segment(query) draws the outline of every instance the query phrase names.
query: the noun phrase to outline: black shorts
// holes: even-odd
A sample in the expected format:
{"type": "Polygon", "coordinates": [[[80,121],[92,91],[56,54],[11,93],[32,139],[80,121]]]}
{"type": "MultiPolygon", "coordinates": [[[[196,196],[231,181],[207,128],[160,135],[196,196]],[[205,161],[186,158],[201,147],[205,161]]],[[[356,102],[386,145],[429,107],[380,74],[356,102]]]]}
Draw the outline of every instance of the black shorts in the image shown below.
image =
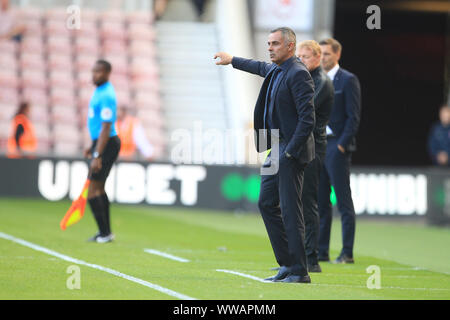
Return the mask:
{"type": "MultiPolygon", "coordinates": [[[[89,179],[97,181],[103,181],[105,182],[115,161],[117,160],[121,145],[121,142],[118,136],[114,136],[109,139],[106,146],[104,151],[101,157],[102,161],[102,166],[101,170],[95,173],[89,171],[89,179]]],[[[94,152],[97,144],[97,140],[94,140],[91,148],[91,152],[94,152]]]]}

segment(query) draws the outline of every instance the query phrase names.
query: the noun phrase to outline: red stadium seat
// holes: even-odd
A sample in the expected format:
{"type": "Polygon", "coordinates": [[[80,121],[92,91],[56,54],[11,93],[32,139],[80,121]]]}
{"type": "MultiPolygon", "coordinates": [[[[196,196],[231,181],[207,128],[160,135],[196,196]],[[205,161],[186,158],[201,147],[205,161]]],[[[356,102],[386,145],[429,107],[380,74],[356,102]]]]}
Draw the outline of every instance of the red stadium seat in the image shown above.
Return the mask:
{"type": "Polygon", "coordinates": [[[41,72],[45,72],[46,70],[46,63],[44,59],[42,54],[38,53],[26,52],[22,52],[20,56],[20,61],[19,59],[21,69],[24,71],[28,70],[32,70],[41,72]]]}
{"type": "Polygon", "coordinates": [[[23,21],[32,20],[39,20],[43,18],[43,13],[41,9],[36,7],[19,7],[21,8],[16,8],[16,11],[19,19],[23,21]]]}
{"type": "MultiPolygon", "coordinates": [[[[17,108],[16,104],[13,104],[5,102],[0,102],[0,122],[5,121],[10,121],[13,117],[14,115],[17,110],[17,108]]],[[[0,94],[1,96],[1,92],[0,90],[0,94]]]]}
{"type": "Polygon", "coordinates": [[[46,90],[41,88],[25,87],[22,92],[22,99],[26,101],[28,101],[33,105],[48,106],[48,98],[46,90]]]}
{"type": "Polygon", "coordinates": [[[132,40],[153,41],[154,41],[156,37],[156,33],[151,25],[139,23],[130,23],[128,27],[128,37],[132,40]]]}
{"type": "Polygon", "coordinates": [[[37,105],[30,103],[30,118],[33,124],[34,123],[47,124],[50,122],[50,118],[48,110],[48,107],[44,105],[37,105]]]}
{"type": "Polygon", "coordinates": [[[0,40],[0,52],[2,52],[2,54],[15,54],[17,50],[17,43],[14,41],[4,40],[0,40]]]}
{"type": "Polygon", "coordinates": [[[72,33],[72,30],[67,28],[66,21],[64,20],[46,20],[45,22],[44,33],[45,35],[55,37],[53,36],[66,37],[70,37],[72,33]]]}
{"type": "Polygon", "coordinates": [[[75,51],[76,55],[82,55],[99,56],[100,50],[99,42],[97,37],[95,36],[80,36],[75,38],[75,51]]]}
{"type": "Polygon", "coordinates": [[[44,14],[44,18],[47,20],[58,20],[63,21],[65,22],[69,16],[69,13],[67,13],[67,8],[63,7],[55,7],[47,10],[44,14]]]}
{"type": "Polygon", "coordinates": [[[19,80],[17,76],[17,74],[15,70],[7,69],[0,69],[0,88],[4,89],[5,88],[13,89],[15,90],[18,88],[19,84],[19,80]]]}
{"type": "Polygon", "coordinates": [[[69,106],[53,106],[51,109],[51,117],[53,122],[54,120],[54,123],[61,123],[74,125],[78,125],[78,112],[79,114],[78,108],[69,106]]]}
{"type": "Polygon", "coordinates": [[[53,152],[57,155],[59,156],[63,156],[68,157],[68,156],[79,157],[81,154],[81,150],[79,142],[62,142],[56,141],[54,144],[53,152]]]}
{"type": "Polygon", "coordinates": [[[87,55],[78,55],[75,62],[77,74],[79,72],[91,72],[94,65],[98,58],[97,56],[87,55]]]}
{"type": "Polygon", "coordinates": [[[115,88],[116,93],[117,105],[130,105],[131,99],[130,92],[126,90],[122,90],[121,88],[115,88]]]}
{"type": "Polygon", "coordinates": [[[75,88],[75,83],[71,70],[66,70],[62,71],[54,70],[49,73],[49,84],[50,88],[59,87],[69,89],[73,91],[75,88]]]}
{"type": "Polygon", "coordinates": [[[149,126],[151,126],[155,128],[162,128],[164,125],[164,121],[159,111],[150,109],[139,109],[137,113],[137,117],[145,124],[149,126]]]}
{"type": "Polygon", "coordinates": [[[38,36],[26,36],[22,39],[21,43],[20,48],[21,53],[27,52],[30,53],[38,54],[42,54],[44,50],[43,40],[42,37],[38,36]]]}
{"type": "Polygon", "coordinates": [[[81,25],[81,29],[84,28],[86,23],[94,23],[98,20],[99,16],[98,12],[94,9],[92,9],[84,7],[81,11],[81,21],[82,21],[81,25]]]}
{"type": "Polygon", "coordinates": [[[81,24],[80,29],[75,29],[73,30],[73,34],[77,37],[88,37],[97,38],[99,34],[97,24],[95,21],[87,21],[82,18],[83,19],[81,24]]]}
{"type": "Polygon", "coordinates": [[[75,107],[76,103],[75,102],[75,98],[73,90],[68,89],[64,88],[51,88],[50,93],[50,102],[52,106],[56,106],[56,105],[60,106],[75,107]]]}
{"type": "Polygon", "coordinates": [[[109,39],[105,39],[102,45],[102,49],[103,55],[114,55],[118,54],[123,56],[126,57],[128,52],[128,50],[126,42],[122,40],[109,39]]]}
{"type": "Polygon", "coordinates": [[[126,40],[126,36],[124,24],[119,22],[110,22],[106,21],[101,23],[100,32],[100,38],[105,39],[126,40]]]}
{"type": "Polygon", "coordinates": [[[149,58],[154,59],[156,55],[156,49],[153,43],[148,41],[136,40],[132,40],[129,45],[130,51],[132,57],[145,57],[149,58]]]}
{"type": "Polygon", "coordinates": [[[102,22],[116,22],[123,23],[125,18],[123,12],[119,10],[110,10],[103,12],[99,17],[102,22]]]}
{"type": "Polygon", "coordinates": [[[60,53],[61,54],[71,54],[72,50],[72,46],[70,38],[65,36],[53,36],[53,35],[47,38],[47,49],[49,53],[56,52],[60,53]]]}
{"type": "Polygon", "coordinates": [[[42,71],[23,69],[22,72],[21,80],[21,84],[22,88],[31,88],[42,89],[46,89],[47,85],[47,79],[44,72],[42,71]]]}
{"type": "Polygon", "coordinates": [[[50,53],[48,56],[48,66],[49,70],[64,70],[71,71],[73,70],[72,61],[72,56],[69,54],[61,54],[59,52],[55,53],[50,53]]]}
{"type": "Polygon", "coordinates": [[[17,63],[15,55],[12,53],[6,53],[2,52],[0,55],[0,69],[3,70],[9,70],[15,72],[17,71],[17,63]]]}
{"type": "Polygon", "coordinates": [[[26,36],[41,37],[43,36],[43,28],[42,21],[39,19],[30,19],[26,20],[23,20],[24,24],[25,24],[26,30],[25,32],[26,36]]]}
{"type": "Polygon", "coordinates": [[[135,23],[151,25],[152,22],[153,24],[153,17],[150,11],[135,11],[137,12],[133,12],[127,13],[125,18],[126,20],[129,24],[135,23]]]}

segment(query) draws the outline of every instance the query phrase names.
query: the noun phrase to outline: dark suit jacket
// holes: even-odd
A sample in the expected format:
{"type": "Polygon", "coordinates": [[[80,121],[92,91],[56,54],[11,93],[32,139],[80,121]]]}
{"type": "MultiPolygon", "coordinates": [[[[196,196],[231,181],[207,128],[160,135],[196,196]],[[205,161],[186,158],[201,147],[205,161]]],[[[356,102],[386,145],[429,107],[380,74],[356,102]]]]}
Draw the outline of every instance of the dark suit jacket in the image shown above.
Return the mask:
{"type": "MultiPolygon", "coordinates": [[[[274,108],[279,120],[280,132],[281,137],[286,140],[287,146],[285,150],[301,163],[307,163],[314,159],[315,154],[313,131],[315,123],[314,102],[314,83],[308,71],[303,63],[298,59],[293,56],[287,63],[278,83],[278,87],[274,89],[274,108]]],[[[266,95],[272,73],[277,65],[242,58],[234,57],[232,63],[234,68],[264,77],[265,79],[255,106],[254,115],[255,142],[258,153],[271,148],[270,136],[265,136],[258,131],[264,129],[264,113],[266,101],[266,95]]]]}
{"type": "Polygon", "coordinates": [[[334,103],[330,119],[329,126],[338,140],[338,144],[344,147],[348,151],[356,151],[356,141],[355,137],[359,127],[361,108],[361,97],[360,84],[358,79],[355,75],[340,67],[333,81],[335,89],[334,103]]]}
{"type": "Polygon", "coordinates": [[[334,88],[333,83],[321,66],[320,66],[310,72],[315,84],[315,97],[314,101],[315,107],[316,124],[314,129],[315,149],[316,155],[320,155],[325,156],[327,143],[326,127],[329,121],[334,101],[334,88]]]}

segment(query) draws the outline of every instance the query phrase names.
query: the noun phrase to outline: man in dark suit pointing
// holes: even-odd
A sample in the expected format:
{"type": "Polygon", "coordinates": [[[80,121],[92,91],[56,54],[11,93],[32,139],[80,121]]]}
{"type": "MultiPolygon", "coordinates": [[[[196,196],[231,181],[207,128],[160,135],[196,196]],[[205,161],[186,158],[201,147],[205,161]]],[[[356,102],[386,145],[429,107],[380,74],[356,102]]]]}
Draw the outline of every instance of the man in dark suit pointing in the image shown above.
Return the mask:
{"type": "Polygon", "coordinates": [[[329,247],[332,217],[332,211],[330,199],[331,186],[333,186],[336,194],[338,208],[341,215],[343,247],[339,256],[332,262],[337,263],[354,263],[353,254],[355,231],[355,213],[350,186],[350,167],[352,154],[356,149],[355,137],[360,124],[361,100],[360,83],[355,75],[340,67],[338,63],[341,55],[342,46],[336,39],[327,39],[320,42],[322,53],[322,65],[333,83],[335,90],[334,102],[327,131],[328,141],[324,166],[320,177],[318,201],[320,217],[319,256],[319,261],[329,261],[329,247]]]}
{"type": "Polygon", "coordinates": [[[314,142],[313,131],[315,123],[314,102],[314,83],[305,65],[295,57],[296,43],[295,33],[290,28],[277,28],[270,33],[268,39],[268,48],[272,64],[232,56],[221,51],[214,56],[221,59],[215,64],[222,65],[232,64],[234,68],[265,77],[254,111],[254,128],[256,132],[256,145],[258,153],[273,148],[262,167],[271,167],[275,163],[278,171],[273,174],[262,175],[260,197],[258,204],[277,261],[280,266],[278,274],[265,280],[288,282],[307,283],[311,282],[308,274],[304,242],[305,230],[301,197],[303,182],[304,168],[314,157],[314,142]]]}

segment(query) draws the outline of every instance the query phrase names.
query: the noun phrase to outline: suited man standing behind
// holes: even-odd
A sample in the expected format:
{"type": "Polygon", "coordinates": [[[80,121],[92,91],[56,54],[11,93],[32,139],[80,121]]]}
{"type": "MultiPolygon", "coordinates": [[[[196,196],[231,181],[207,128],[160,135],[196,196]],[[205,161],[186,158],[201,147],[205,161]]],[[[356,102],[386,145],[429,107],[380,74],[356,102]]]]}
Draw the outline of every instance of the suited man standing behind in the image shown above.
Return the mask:
{"type": "Polygon", "coordinates": [[[234,68],[265,77],[254,111],[254,125],[257,135],[257,151],[262,152],[272,147],[272,150],[263,167],[278,162],[278,172],[268,175],[262,175],[260,197],[258,204],[277,261],[280,266],[278,274],[265,280],[286,282],[307,283],[311,282],[308,274],[304,242],[304,234],[305,230],[301,197],[303,182],[304,168],[314,157],[314,144],[313,129],[315,124],[314,101],[314,83],[305,65],[295,57],[296,43],[295,33],[290,28],[279,28],[270,32],[268,39],[268,49],[272,63],[259,62],[254,60],[235,57],[223,52],[218,53],[214,56],[221,59],[215,64],[222,65],[232,64],[234,68]],[[263,138],[258,139],[260,130],[278,130],[278,133],[274,132],[263,134],[263,138]],[[274,143],[278,138],[279,144],[274,143]]]}
{"type": "Polygon", "coordinates": [[[296,54],[307,67],[314,81],[315,87],[315,95],[314,99],[316,123],[314,130],[315,150],[315,159],[310,162],[305,169],[304,178],[304,186],[302,194],[303,207],[306,235],[305,233],[306,251],[309,272],[321,272],[321,268],[318,261],[318,249],[320,218],[318,208],[318,193],[320,177],[320,172],[323,166],[326,152],[327,141],[326,128],[329,121],[334,99],[334,87],[332,82],[323,69],[321,65],[322,52],[319,43],[313,40],[307,40],[298,44],[296,54]]]}
{"type": "Polygon", "coordinates": [[[320,42],[322,53],[322,65],[333,83],[335,90],[334,102],[329,123],[327,128],[328,140],[324,167],[320,177],[318,202],[320,218],[319,261],[329,261],[329,250],[332,216],[332,208],[330,200],[331,186],[333,186],[336,194],[338,209],[341,215],[343,248],[333,263],[354,263],[353,254],[355,231],[355,213],[350,186],[350,169],[352,153],[356,150],[356,144],[355,137],[357,133],[360,121],[361,101],[360,83],[355,75],[340,67],[338,63],[341,56],[342,46],[337,40],[329,38],[320,42]]]}

